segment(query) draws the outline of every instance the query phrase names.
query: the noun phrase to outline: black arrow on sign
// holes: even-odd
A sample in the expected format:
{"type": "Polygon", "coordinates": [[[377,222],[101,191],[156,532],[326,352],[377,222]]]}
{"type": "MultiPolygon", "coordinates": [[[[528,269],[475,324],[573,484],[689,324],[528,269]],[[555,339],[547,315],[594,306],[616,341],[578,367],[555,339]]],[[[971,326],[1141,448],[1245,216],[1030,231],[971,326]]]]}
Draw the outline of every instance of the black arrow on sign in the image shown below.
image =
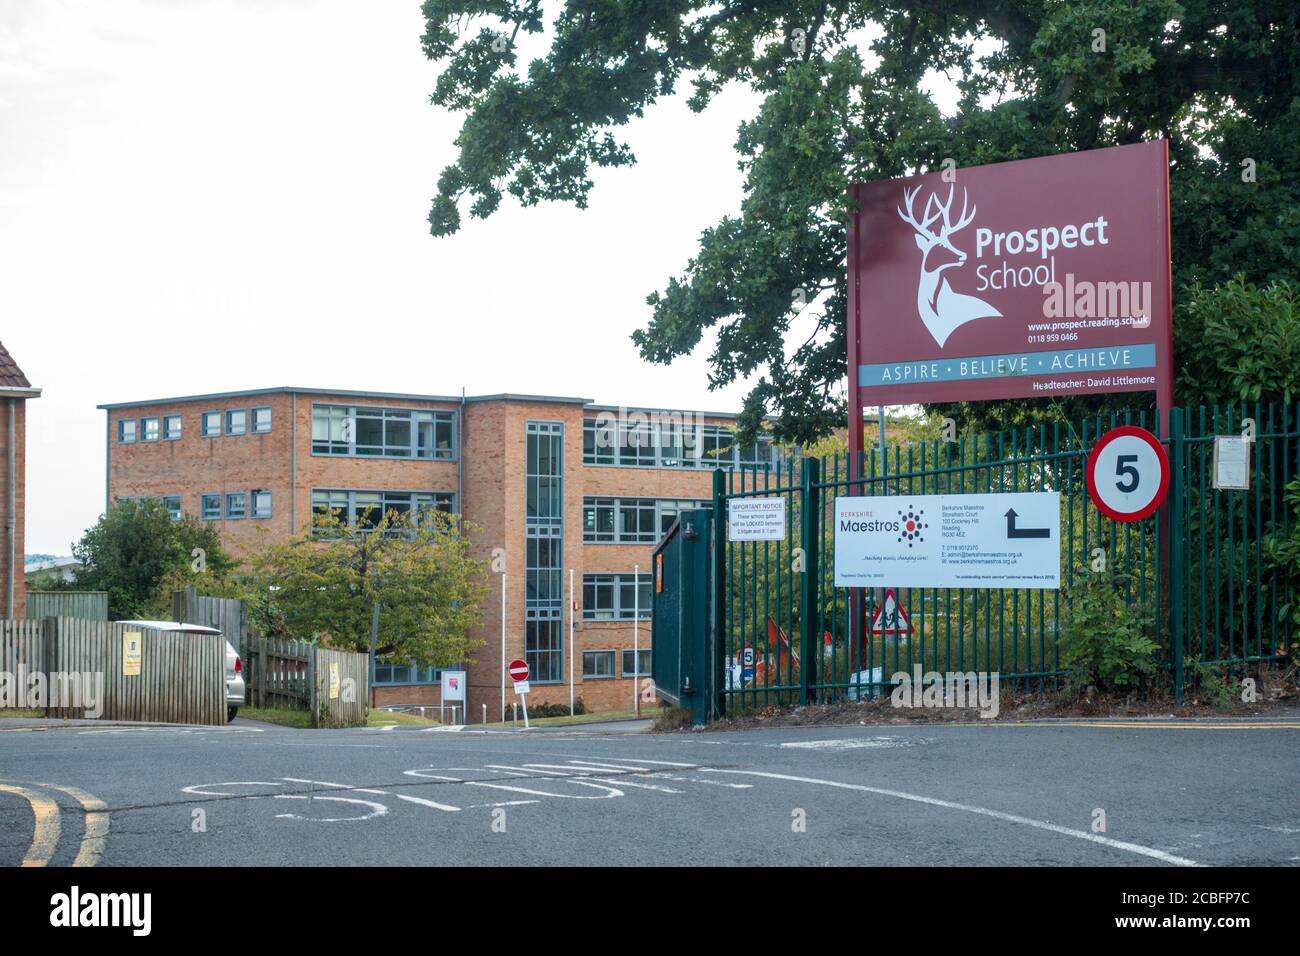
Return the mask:
{"type": "Polygon", "coordinates": [[[1015,521],[1017,514],[1012,508],[1006,512],[1007,524],[1007,538],[1012,539],[1037,538],[1050,538],[1050,528],[1016,528],[1015,521]]]}

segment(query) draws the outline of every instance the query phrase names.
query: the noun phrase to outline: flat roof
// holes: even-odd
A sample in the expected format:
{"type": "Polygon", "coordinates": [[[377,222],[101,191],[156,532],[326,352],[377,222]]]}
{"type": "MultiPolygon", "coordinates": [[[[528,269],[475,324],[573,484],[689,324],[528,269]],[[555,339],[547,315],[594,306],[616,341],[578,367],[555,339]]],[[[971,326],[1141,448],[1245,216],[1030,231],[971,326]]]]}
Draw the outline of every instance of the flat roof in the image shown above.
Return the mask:
{"type": "MultiPolygon", "coordinates": [[[[350,390],[346,389],[283,386],[266,388],[209,393],[124,402],[98,404],[97,409],[108,410],[135,408],[145,406],[250,398],[280,394],[328,395],[378,400],[394,399],[451,403],[461,403],[463,396],[350,390]]],[[[617,411],[622,410],[698,414],[716,418],[736,419],[739,414],[732,412],[715,412],[690,409],[655,409],[649,406],[595,404],[593,399],[569,396],[541,395],[503,392],[491,394],[463,397],[466,403],[494,401],[513,401],[547,403],[576,404],[597,411],[617,411]]]]}

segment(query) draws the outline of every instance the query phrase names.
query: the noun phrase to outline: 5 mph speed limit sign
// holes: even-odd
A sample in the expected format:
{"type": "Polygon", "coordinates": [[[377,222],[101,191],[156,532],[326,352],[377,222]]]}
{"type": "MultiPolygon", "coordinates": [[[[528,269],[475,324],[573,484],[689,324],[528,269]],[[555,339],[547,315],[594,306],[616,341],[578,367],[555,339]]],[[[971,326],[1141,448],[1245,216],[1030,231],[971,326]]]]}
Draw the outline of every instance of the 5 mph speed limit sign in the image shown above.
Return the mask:
{"type": "Polygon", "coordinates": [[[1088,459],[1086,473],[1087,486],[1090,496],[1101,512],[1111,519],[1122,522],[1135,522],[1150,516],[1163,502],[1168,488],[1170,467],[1167,455],[1159,440],[1150,431],[1134,426],[1123,426],[1107,431],[1094,445],[1088,459]]]}

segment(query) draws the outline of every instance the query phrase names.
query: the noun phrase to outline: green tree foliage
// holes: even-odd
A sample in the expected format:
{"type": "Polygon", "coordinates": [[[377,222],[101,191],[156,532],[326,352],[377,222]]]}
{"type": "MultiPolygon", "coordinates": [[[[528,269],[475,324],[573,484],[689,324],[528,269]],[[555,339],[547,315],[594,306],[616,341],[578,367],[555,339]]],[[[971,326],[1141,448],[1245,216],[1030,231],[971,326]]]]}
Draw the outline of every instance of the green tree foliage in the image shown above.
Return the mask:
{"type": "Polygon", "coordinates": [[[454,516],[428,511],[417,518],[390,511],[370,529],[347,528],[335,517],[318,517],[314,531],[264,549],[251,558],[251,616],[260,631],[268,636],[313,639],[344,649],[368,653],[373,606],[380,605],[379,653],[430,666],[446,666],[469,659],[474,648],[483,642],[470,639],[469,630],[479,622],[486,585],[486,562],[471,556],[470,528],[460,529],[454,516]]]}
{"type": "Polygon", "coordinates": [[[116,503],[72,548],[73,556],[82,564],[68,590],[102,590],[108,593],[110,619],[169,618],[171,590],[195,583],[208,594],[227,585],[236,564],[223,548],[217,530],[189,514],[173,521],[161,500],[116,503]]]}
{"type": "Polygon", "coordinates": [[[1281,402],[1288,405],[1300,397],[1300,312],[1295,301],[1296,289],[1290,282],[1280,281],[1259,289],[1240,275],[1218,287],[1207,290],[1195,281],[1187,288],[1179,310],[1183,318],[1180,330],[1186,337],[1205,343],[1202,352],[1185,354],[1179,368],[1178,392],[1180,401],[1210,404],[1236,402],[1281,402]]]}
{"type": "MultiPolygon", "coordinates": [[[[463,206],[477,219],[494,213],[506,191],[525,206],[549,199],[586,206],[593,169],[635,162],[618,130],[688,82],[698,111],[728,84],[745,84],[763,98],[757,114],[739,128],[735,146],[746,180],[740,209],[705,231],[683,272],[647,298],[654,314],[633,339],[645,360],[667,363],[694,350],[707,330],[717,329],[709,383],[716,388],[757,373],[741,425],[752,430],[764,414],[776,414],[779,437],[802,442],[825,435],[844,420],[837,389],[845,374],[847,184],[938,169],[946,157],[964,166],[1164,138],[1170,141],[1175,302],[1193,282],[1211,290],[1241,271],[1251,283],[1294,278],[1300,261],[1300,180],[1292,174],[1300,145],[1300,8],[1291,0],[1075,0],[1067,3],[1038,0],[852,0],[597,2],[570,0],[547,22],[539,0],[425,0],[424,52],[442,67],[431,100],[464,115],[457,160],[443,171],[428,220],[435,236],[457,231],[463,206]],[[794,289],[805,289],[817,329],[786,359],[785,344],[795,312],[794,289]],[[956,83],[961,98],[953,115],[943,115],[929,91],[931,69],[956,83]],[[543,34],[551,40],[545,56],[520,64],[514,42],[523,34],[543,34]]],[[[954,417],[1019,427],[1047,417],[1063,421],[1148,400],[1147,395],[1020,401],[945,408],[954,417]]],[[[1215,353],[1186,309],[1176,316],[1176,364],[1213,359],[1215,353]]]]}

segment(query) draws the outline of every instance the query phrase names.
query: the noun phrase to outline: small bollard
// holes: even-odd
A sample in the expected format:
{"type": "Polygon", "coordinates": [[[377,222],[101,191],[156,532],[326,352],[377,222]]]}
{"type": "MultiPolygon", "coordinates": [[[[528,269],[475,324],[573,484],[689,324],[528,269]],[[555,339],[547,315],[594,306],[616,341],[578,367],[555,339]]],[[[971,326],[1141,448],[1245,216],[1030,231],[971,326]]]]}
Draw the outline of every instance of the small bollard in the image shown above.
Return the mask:
{"type": "Polygon", "coordinates": [[[482,724],[486,725],[487,721],[487,705],[483,703],[482,708],[482,724]]]}
{"type": "Polygon", "coordinates": [[[511,705],[512,709],[512,726],[517,726],[517,703],[513,701],[511,705]]]}

